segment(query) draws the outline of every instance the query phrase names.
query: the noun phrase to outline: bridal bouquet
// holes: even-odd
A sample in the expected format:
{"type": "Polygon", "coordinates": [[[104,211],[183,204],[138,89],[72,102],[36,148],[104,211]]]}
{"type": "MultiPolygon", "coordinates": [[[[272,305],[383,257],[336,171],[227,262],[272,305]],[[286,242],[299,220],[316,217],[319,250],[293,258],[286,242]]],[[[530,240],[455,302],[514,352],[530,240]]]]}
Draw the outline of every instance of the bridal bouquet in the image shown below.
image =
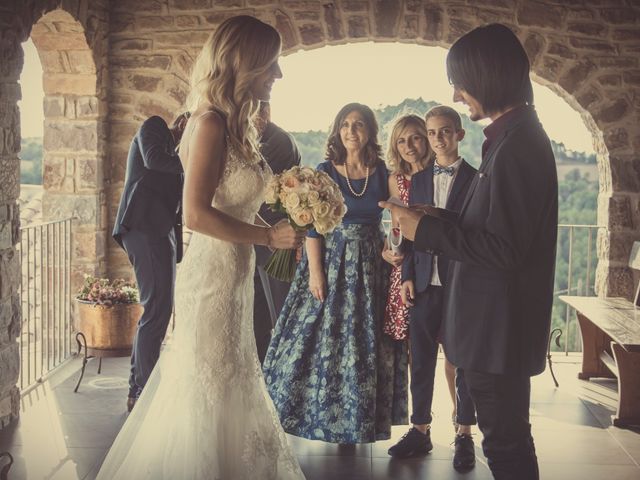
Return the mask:
{"type": "MultiPolygon", "coordinates": [[[[300,167],[296,166],[273,177],[267,186],[265,201],[274,212],[280,212],[286,214],[291,224],[296,228],[302,230],[314,228],[321,234],[329,233],[340,223],[346,211],[346,206],[341,192],[337,184],[324,172],[307,167],[300,167]]],[[[265,271],[275,278],[288,282],[292,281],[296,269],[295,250],[276,250],[265,267],[265,271]]]]}

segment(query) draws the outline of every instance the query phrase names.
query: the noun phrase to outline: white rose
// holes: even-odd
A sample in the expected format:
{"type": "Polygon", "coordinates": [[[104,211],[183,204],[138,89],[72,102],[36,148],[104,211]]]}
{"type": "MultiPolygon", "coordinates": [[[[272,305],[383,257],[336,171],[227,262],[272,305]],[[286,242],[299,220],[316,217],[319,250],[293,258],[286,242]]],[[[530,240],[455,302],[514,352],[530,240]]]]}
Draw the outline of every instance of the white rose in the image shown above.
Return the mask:
{"type": "Polygon", "coordinates": [[[287,193],[284,202],[283,202],[286,209],[290,211],[291,210],[296,209],[300,204],[300,198],[298,194],[294,192],[289,192],[291,193],[287,193]]]}
{"type": "Polygon", "coordinates": [[[330,203],[326,202],[321,202],[314,206],[314,212],[316,216],[316,218],[322,218],[326,217],[329,213],[331,209],[330,203]]]}
{"type": "Polygon", "coordinates": [[[307,201],[310,206],[314,206],[318,204],[320,201],[320,195],[317,191],[313,190],[311,190],[307,195],[307,201]]]}

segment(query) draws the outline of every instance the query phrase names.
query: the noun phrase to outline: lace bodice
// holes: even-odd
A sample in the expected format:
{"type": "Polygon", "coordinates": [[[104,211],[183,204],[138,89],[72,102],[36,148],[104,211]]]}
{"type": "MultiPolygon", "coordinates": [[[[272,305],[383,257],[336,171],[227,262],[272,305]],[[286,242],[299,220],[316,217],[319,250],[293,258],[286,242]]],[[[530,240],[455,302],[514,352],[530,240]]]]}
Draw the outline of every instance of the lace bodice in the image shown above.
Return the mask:
{"type": "Polygon", "coordinates": [[[236,218],[246,222],[252,222],[264,199],[264,192],[268,181],[272,174],[271,170],[267,163],[262,160],[258,161],[253,159],[249,160],[242,157],[236,153],[234,148],[230,146],[223,174],[213,200],[213,206],[236,218]]]}

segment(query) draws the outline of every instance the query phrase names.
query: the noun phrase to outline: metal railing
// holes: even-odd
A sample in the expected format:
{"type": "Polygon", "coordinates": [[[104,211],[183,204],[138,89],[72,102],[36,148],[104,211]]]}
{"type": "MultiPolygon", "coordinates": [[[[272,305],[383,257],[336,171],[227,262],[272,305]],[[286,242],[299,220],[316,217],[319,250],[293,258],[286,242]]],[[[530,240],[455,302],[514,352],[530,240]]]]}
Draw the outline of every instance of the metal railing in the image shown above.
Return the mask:
{"type": "Polygon", "coordinates": [[[20,297],[22,316],[21,334],[19,339],[20,365],[19,385],[23,394],[39,382],[53,369],[70,356],[72,327],[71,322],[70,287],[71,267],[71,230],[72,218],[43,223],[22,228],[18,250],[21,268],[20,297]]]}
{"type": "Polygon", "coordinates": [[[594,253],[597,232],[600,227],[596,225],[559,224],[556,258],[556,275],[552,321],[552,328],[559,327],[564,330],[564,353],[582,351],[582,345],[577,320],[571,309],[557,298],[561,295],[594,296],[595,292],[594,288],[595,270],[597,259],[594,253]]]}

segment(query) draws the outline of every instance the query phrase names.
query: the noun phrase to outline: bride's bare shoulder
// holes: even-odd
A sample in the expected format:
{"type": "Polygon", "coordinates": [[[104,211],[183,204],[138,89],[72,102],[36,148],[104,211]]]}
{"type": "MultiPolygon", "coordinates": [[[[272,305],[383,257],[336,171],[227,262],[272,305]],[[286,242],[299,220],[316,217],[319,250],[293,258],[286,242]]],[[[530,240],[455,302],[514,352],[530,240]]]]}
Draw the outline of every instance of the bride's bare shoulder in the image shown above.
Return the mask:
{"type": "Polygon", "coordinates": [[[189,145],[203,142],[217,147],[223,144],[226,132],[226,121],[223,115],[210,107],[206,108],[200,107],[192,113],[185,128],[185,133],[183,137],[184,142],[181,142],[180,153],[181,157],[187,158],[190,150],[189,145]]]}

